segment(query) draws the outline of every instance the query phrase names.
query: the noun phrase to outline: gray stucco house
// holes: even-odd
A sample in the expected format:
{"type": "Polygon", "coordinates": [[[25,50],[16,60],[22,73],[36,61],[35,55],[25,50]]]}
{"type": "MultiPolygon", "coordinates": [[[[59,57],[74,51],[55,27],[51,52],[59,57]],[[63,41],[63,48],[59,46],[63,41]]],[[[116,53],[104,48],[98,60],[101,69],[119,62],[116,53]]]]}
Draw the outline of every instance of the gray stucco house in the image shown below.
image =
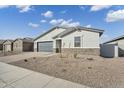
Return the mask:
{"type": "Polygon", "coordinates": [[[13,41],[13,52],[28,52],[33,51],[34,47],[32,46],[34,46],[34,42],[32,38],[22,38],[24,39],[19,38],[13,41]]]}
{"type": "Polygon", "coordinates": [[[5,52],[9,52],[13,51],[13,40],[5,40],[3,43],[3,51],[5,52]]]}
{"type": "Polygon", "coordinates": [[[0,51],[3,51],[3,42],[6,40],[0,40],[0,51]]]}
{"type": "MultiPolygon", "coordinates": [[[[111,45],[118,46],[118,56],[121,56],[119,57],[124,56],[124,35],[123,35],[121,36],[120,36],[111,40],[108,41],[102,44],[107,45],[111,45]]],[[[109,51],[108,50],[108,52],[109,52],[109,51]]]]}
{"type": "Polygon", "coordinates": [[[34,50],[40,52],[54,52],[59,53],[57,52],[70,53],[75,53],[75,52],[79,53],[84,54],[99,55],[100,53],[100,45],[99,41],[100,37],[103,33],[103,30],[91,28],[83,27],[80,26],[76,27],[63,27],[58,26],[54,27],[50,29],[46,32],[37,37],[34,41],[34,50]]]}

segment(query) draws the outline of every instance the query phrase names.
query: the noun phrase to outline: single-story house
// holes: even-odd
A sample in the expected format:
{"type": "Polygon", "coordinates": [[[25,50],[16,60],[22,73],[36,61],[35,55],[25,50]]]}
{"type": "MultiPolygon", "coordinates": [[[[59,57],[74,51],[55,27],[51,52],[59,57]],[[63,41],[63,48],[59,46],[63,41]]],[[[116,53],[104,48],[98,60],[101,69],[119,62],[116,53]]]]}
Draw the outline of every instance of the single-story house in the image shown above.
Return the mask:
{"type": "Polygon", "coordinates": [[[34,46],[34,42],[32,38],[22,38],[24,39],[19,38],[13,41],[13,52],[26,52],[33,51],[34,47],[32,46],[34,46]]]}
{"type": "Polygon", "coordinates": [[[84,54],[99,55],[100,53],[100,48],[99,41],[100,37],[103,33],[103,30],[91,28],[83,27],[79,26],[75,27],[63,27],[58,26],[51,28],[51,29],[37,37],[34,41],[34,50],[40,52],[52,52],[61,53],[59,52],[68,53],[76,53],[74,52],[84,54]]]}
{"type": "Polygon", "coordinates": [[[6,40],[0,40],[0,51],[3,51],[3,42],[6,40]]]}
{"type": "MultiPolygon", "coordinates": [[[[123,35],[121,36],[120,36],[111,40],[108,41],[102,44],[107,45],[111,45],[118,46],[118,56],[121,56],[119,57],[124,56],[124,35],[123,35]]],[[[108,52],[109,52],[109,51],[108,50],[108,52]]]]}
{"type": "Polygon", "coordinates": [[[4,52],[8,52],[13,51],[13,40],[5,40],[3,43],[3,50],[4,52]]]}

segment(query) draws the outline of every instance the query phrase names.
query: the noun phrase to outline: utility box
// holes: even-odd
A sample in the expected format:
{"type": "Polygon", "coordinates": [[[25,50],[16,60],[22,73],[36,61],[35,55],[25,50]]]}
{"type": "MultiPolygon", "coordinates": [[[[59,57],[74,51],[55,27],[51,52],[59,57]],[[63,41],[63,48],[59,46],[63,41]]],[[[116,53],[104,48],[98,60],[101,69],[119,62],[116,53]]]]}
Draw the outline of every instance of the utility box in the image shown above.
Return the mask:
{"type": "Polygon", "coordinates": [[[119,56],[118,49],[118,45],[112,44],[101,44],[100,47],[100,55],[103,57],[111,58],[118,57],[119,56]]]}

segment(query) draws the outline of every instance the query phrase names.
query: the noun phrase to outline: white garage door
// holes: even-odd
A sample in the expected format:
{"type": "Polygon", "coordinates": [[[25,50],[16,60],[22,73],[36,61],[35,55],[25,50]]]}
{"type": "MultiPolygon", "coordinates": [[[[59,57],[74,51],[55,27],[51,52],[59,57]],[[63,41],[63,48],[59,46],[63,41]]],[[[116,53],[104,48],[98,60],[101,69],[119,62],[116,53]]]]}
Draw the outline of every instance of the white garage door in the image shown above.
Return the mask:
{"type": "Polygon", "coordinates": [[[53,41],[48,41],[44,42],[38,42],[38,51],[41,52],[53,52],[53,41]]]}

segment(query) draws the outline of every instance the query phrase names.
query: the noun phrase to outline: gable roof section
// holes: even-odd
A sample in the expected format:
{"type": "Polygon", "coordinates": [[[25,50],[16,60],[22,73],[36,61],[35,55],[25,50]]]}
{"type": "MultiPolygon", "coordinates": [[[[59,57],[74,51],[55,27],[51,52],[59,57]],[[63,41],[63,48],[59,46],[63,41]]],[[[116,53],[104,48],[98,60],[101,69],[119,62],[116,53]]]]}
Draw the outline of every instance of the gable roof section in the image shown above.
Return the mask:
{"type": "Polygon", "coordinates": [[[14,42],[18,40],[22,40],[24,42],[34,42],[33,38],[27,38],[29,37],[25,38],[18,38],[13,41],[14,42]]]}
{"type": "Polygon", "coordinates": [[[4,43],[8,41],[12,43],[14,40],[13,40],[8,39],[3,42],[4,43]]]}
{"type": "Polygon", "coordinates": [[[59,28],[68,29],[65,27],[64,27],[57,26],[53,27],[39,36],[34,39],[35,40],[36,40],[45,35],[49,33],[55,29],[59,28]]]}
{"type": "Polygon", "coordinates": [[[60,37],[60,38],[65,36],[77,30],[83,30],[90,31],[98,33],[100,33],[100,35],[102,35],[104,31],[104,30],[97,29],[93,28],[90,28],[78,26],[79,27],[70,27],[64,31],[53,37],[53,39],[59,37],[60,37]]]}
{"type": "Polygon", "coordinates": [[[0,44],[4,44],[2,43],[6,40],[0,40],[0,44]]]}
{"type": "Polygon", "coordinates": [[[118,40],[124,39],[124,35],[117,37],[113,39],[103,43],[104,44],[110,43],[118,40]]]}

